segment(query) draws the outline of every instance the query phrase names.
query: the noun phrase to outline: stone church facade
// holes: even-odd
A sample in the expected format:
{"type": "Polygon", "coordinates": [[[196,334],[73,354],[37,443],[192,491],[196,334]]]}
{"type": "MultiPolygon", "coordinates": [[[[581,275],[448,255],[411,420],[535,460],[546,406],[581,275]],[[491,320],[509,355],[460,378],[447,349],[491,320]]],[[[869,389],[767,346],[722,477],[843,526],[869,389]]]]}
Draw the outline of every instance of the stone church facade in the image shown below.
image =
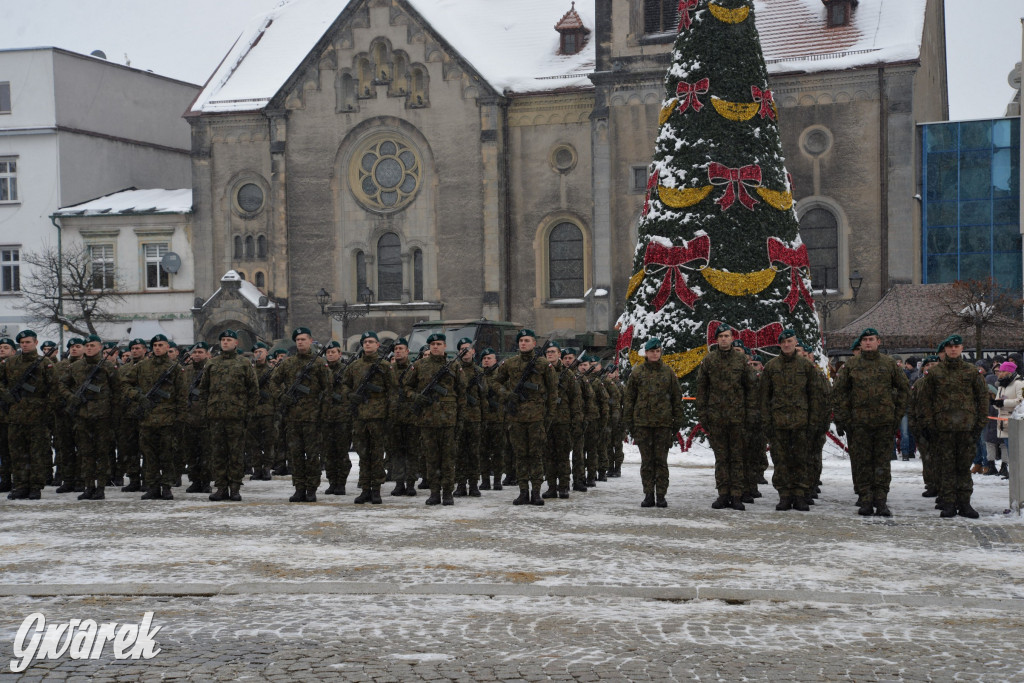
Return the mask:
{"type": "MultiPolygon", "coordinates": [[[[263,339],[307,325],[321,338],[340,335],[342,325],[323,315],[315,297],[322,287],[333,297],[328,313],[343,301],[367,306],[368,315],[347,326],[348,346],[364,327],[403,336],[417,320],[483,318],[512,320],[558,337],[586,331],[612,333],[631,274],[635,229],[664,92],[662,84],[676,18],[676,0],[601,0],[552,9],[549,1],[521,0],[516,12],[544,13],[544,40],[514,40],[508,71],[542,50],[544,76],[506,81],[486,48],[504,45],[496,23],[441,34],[435,0],[353,0],[340,12],[322,0],[304,0],[285,7],[237,44],[186,115],[192,127],[195,285],[199,297],[214,293],[226,271],[235,270],[277,306],[278,330],[250,330],[263,339]],[[252,72],[298,35],[302,51],[286,75],[249,80],[252,72]],[[309,32],[302,32],[302,12],[309,13],[309,32]]],[[[831,0],[814,12],[805,0],[763,0],[756,8],[801,217],[814,221],[812,265],[836,296],[850,296],[847,280],[853,269],[865,276],[857,306],[842,309],[852,315],[879,299],[890,283],[920,281],[919,213],[914,203],[917,160],[916,123],[945,118],[945,70],[940,1],[910,0],[924,14],[917,57],[873,61],[862,53],[864,66],[823,38],[843,34],[843,25],[829,26],[831,0]],[[798,56],[843,66],[803,74],[798,56]],[[804,12],[802,35],[793,34],[791,12],[804,12]],[[789,38],[779,47],[766,38],[779,30],[789,38]]],[[[197,334],[218,334],[217,308],[194,310],[197,334]]],[[[848,20],[867,9],[847,0],[848,20]]],[[[513,32],[528,26],[512,20],[513,32]]]]}

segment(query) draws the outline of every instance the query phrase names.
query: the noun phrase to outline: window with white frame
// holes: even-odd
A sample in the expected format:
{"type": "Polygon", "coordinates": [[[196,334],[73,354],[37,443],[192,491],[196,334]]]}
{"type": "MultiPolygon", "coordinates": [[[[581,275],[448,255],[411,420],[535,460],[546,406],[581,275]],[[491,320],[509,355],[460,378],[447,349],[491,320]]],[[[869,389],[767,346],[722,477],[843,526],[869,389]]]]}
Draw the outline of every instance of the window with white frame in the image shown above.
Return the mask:
{"type": "Polygon", "coordinates": [[[115,275],[116,269],[113,244],[94,244],[88,246],[90,260],[91,288],[98,290],[109,290],[115,288],[115,275]]]}
{"type": "Polygon", "coordinates": [[[11,113],[11,97],[10,82],[0,82],[0,114],[7,114],[11,113]]]}
{"type": "Polygon", "coordinates": [[[161,260],[168,251],[168,243],[149,243],[143,245],[145,265],[146,289],[164,289],[169,288],[169,275],[161,266],[161,260]]]}
{"type": "Polygon", "coordinates": [[[18,202],[17,171],[17,158],[4,158],[0,157],[0,202],[18,202]]]}
{"type": "Polygon", "coordinates": [[[21,250],[20,246],[4,246],[0,248],[0,292],[5,293],[12,293],[20,291],[20,254],[21,250]]]}

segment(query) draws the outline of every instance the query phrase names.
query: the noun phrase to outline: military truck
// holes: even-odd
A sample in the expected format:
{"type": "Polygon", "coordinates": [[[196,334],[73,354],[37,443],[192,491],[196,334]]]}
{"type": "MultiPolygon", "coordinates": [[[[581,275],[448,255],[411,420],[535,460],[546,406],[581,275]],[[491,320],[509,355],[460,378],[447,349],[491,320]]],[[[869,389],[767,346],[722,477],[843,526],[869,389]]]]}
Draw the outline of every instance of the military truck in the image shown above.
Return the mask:
{"type": "Polygon", "coordinates": [[[449,355],[454,355],[456,346],[459,339],[466,337],[472,340],[478,360],[482,349],[489,347],[495,350],[499,360],[517,353],[516,333],[522,326],[515,322],[489,320],[484,318],[478,319],[444,320],[424,321],[415,323],[408,337],[410,352],[415,355],[432,333],[442,333],[446,335],[449,355]]]}

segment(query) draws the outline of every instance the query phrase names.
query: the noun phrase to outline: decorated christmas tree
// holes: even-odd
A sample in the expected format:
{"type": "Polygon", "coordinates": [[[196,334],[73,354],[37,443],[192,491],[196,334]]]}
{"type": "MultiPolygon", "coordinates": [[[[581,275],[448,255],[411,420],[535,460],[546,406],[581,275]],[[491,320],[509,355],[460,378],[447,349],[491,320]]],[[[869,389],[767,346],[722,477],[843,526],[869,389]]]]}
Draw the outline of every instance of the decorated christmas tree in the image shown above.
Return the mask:
{"type": "Polygon", "coordinates": [[[740,331],[738,336],[748,348],[777,355],[777,337],[784,328],[794,328],[800,339],[814,345],[821,356],[819,327],[811,292],[807,250],[799,238],[791,178],[785,169],[778,127],[778,110],[767,82],[767,72],[754,19],[753,0],[680,0],[678,32],[665,82],[666,91],[644,205],[638,227],[638,239],[625,309],[619,320],[619,350],[633,365],[640,360],[642,344],[652,336],[663,340],[665,361],[676,371],[686,395],[719,325],[724,322],[740,331]]]}

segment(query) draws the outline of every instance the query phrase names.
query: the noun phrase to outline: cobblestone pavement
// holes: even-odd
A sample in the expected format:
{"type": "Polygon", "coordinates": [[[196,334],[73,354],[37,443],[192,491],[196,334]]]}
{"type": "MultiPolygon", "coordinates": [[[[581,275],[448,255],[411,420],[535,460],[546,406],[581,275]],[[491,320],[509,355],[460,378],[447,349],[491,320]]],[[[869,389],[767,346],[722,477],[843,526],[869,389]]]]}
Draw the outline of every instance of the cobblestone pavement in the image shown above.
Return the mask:
{"type": "Polygon", "coordinates": [[[983,518],[942,520],[920,493],[919,463],[894,463],[891,520],[856,516],[847,462],[834,457],[825,463],[823,496],[810,513],[776,513],[771,489],[745,512],[710,510],[714,476],[708,456],[675,456],[667,509],[641,510],[638,467],[630,461],[620,478],[542,508],[512,508],[513,491],[485,492],[481,499],[458,499],[452,508],[426,508],[423,498],[390,498],[382,506],[352,506],[352,496],[323,498],[316,504],[288,504],[289,481],[246,483],[243,503],[217,504],[177,492],[173,502],[148,502],[118,491],[102,502],[80,502],[46,491],[41,502],[0,501],[0,597],[0,669],[6,673],[17,628],[31,612],[42,612],[50,625],[74,618],[137,623],[151,610],[161,652],[149,662],[114,661],[108,649],[98,661],[64,658],[35,663],[21,679],[88,677],[92,680],[156,678],[286,680],[333,677],[350,680],[692,680],[1024,680],[1024,652],[1013,644],[1024,626],[1024,523],[1004,513],[1007,485],[996,477],[976,477],[975,504],[983,518]]]}

